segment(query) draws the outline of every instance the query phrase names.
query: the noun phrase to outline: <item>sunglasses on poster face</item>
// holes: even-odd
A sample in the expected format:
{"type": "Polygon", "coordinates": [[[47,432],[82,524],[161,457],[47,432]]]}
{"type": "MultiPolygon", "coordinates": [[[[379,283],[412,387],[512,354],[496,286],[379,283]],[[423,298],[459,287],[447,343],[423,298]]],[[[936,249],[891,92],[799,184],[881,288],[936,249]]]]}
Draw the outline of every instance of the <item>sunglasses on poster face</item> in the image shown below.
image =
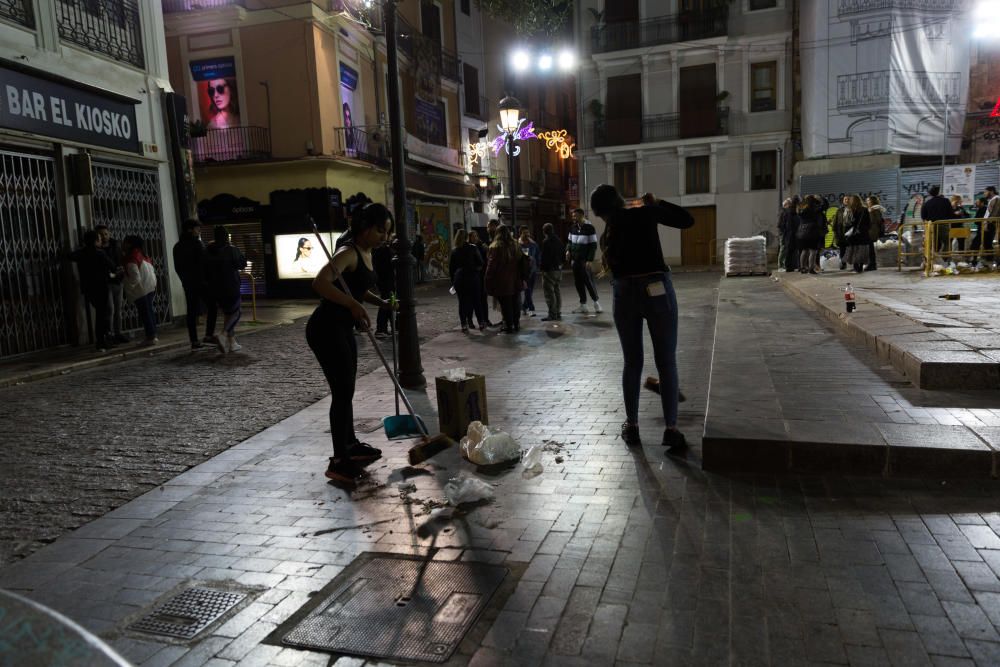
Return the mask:
{"type": "Polygon", "coordinates": [[[223,94],[227,88],[227,84],[221,84],[217,86],[208,85],[208,90],[210,94],[223,94]]]}

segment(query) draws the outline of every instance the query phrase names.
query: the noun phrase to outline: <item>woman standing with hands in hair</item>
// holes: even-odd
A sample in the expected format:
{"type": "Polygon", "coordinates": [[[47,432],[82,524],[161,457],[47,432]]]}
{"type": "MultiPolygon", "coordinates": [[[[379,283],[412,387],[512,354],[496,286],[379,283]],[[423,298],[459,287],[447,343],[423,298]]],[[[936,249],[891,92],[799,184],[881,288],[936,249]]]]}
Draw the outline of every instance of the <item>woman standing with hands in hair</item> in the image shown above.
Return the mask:
{"type": "Polygon", "coordinates": [[[354,335],[355,323],[368,329],[371,323],[362,300],[384,308],[391,308],[390,303],[378,297],[372,290],[377,285],[371,257],[372,249],[381,245],[392,230],[393,220],[387,207],[372,202],[352,216],[351,224],[352,240],[336,251],[332,259],[319,272],[313,282],[313,289],[321,296],[321,301],[307,323],[306,339],[322,368],[331,390],[330,421],[333,452],[326,474],[326,478],[343,483],[352,483],[364,474],[363,465],[381,458],[380,450],[358,440],[354,432],[353,401],[357,372],[358,350],[354,335]],[[340,279],[347,285],[348,293],[341,290],[340,279]]]}
{"type": "Polygon", "coordinates": [[[630,446],[641,445],[638,423],[638,407],[643,361],[643,320],[649,329],[656,365],[660,379],[660,394],[665,426],[662,442],[670,454],[680,454],[687,445],[683,434],[677,430],[678,380],[676,353],[678,326],[677,302],[670,278],[670,271],[663,258],[658,229],[659,225],[685,230],[695,224],[692,216],[681,207],[648,195],[643,199],[657,203],[627,210],[624,200],[612,185],[601,185],[596,188],[590,199],[592,211],[606,222],[600,242],[604,267],[612,273],[613,317],[622,348],[624,360],[622,383],[626,415],[621,431],[622,439],[630,446]]]}

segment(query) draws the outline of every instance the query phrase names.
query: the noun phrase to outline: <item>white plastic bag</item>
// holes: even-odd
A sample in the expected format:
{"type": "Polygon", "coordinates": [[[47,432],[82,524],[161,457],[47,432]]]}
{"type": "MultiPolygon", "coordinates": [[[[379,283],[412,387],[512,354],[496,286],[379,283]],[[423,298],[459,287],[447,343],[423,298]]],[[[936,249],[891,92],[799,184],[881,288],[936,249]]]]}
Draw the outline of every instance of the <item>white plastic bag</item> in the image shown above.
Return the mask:
{"type": "Polygon", "coordinates": [[[453,285],[449,290],[449,294],[454,295],[452,296],[457,295],[457,292],[455,287],[453,285]]]}
{"type": "Polygon", "coordinates": [[[466,436],[460,440],[460,452],[467,460],[478,465],[489,465],[517,459],[521,453],[520,447],[509,434],[501,431],[493,431],[479,421],[474,421],[469,424],[466,436]]]}
{"type": "Polygon", "coordinates": [[[522,459],[522,465],[525,471],[536,472],[541,472],[542,470],[541,458],[543,451],[543,447],[537,444],[526,451],[522,459]]]}
{"type": "Polygon", "coordinates": [[[484,501],[492,501],[495,497],[493,488],[487,483],[477,478],[463,475],[452,479],[445,485],[444,491],[449,504],[456,507],[463,504],[484,501]]]}
{"type": "Polygon", "coordinates": [[[458,367],[460,368],[447,369],[444,374],[445,378],[450,381],[463,381],[469,378],[464,367],[458,367]]]}

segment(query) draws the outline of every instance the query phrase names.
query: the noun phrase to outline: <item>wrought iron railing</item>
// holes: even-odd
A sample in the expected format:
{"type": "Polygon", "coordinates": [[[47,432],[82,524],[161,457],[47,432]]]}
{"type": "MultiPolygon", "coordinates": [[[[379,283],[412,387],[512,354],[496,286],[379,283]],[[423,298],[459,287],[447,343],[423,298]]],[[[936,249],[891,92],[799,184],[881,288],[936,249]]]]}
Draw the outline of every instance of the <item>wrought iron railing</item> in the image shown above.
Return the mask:
{"type": "Polygon", "coordinates": [[[838,109],[846,109],[872,106],[877,107],[887,107],[891,101],[899,103],[924,103],[957,105],[959,101],[960,85],[960,74],[953,72],[900,72],[889,70],[883,70],[837,76],[838,109]]]}
{"type": "Polygon", "coordinates": [[[436,60],[435,65],[440,74],[457,82],[461,82],[461,64],[457,55],[424,35],[401,16],[397,17],[400,36],[399,45],[402,52],[412,59],[419,54],[422,58],[430,49],[424,48],[429,43],[433,44],[436,60]]]}
{"type": "Polygon", "coordinates": [[[4,18],[25,26],[31,28],[35,28],[34,13],[31,0],[0,0],[0,18],[4,18]]]}
{"type": "Polygon", "coordinates": [[[639,48],[723,36],[727,35],[728,23],[728,10],[724,5],[712,10],[698,12],[692,11],[640,21],[614,22],[591,27],[591,44],[593,54],[618,50],[639,48]]]}
{"type": "Polygon", "coordinates": [[[715,110],[714,118],[711,113],[685,114],[675,113],[644,116],[640,118],[622,119],[608,119],[595,122],[593,128],[594,146],[622,145],[712,136],[721,136],[729,134],[729,109],[724,107],[715,110]]]}
{"type": "Polygon", "coordinates": [[[840,0],[838,7],[838,16],[843,16],[896,9],[908,11],[960,13],[969,5],[968,0],[840,0]]]}
{"type": "Polygon", "coordinates": [[[390,159],[390,150],[387,136],[373,127],[368,128],[354,127],[334,127],[334,154],[364,161],[381,166],[388,166],[390,159]]]}
{"type": "Polygon", "coordinates": [[[230,6],[236,6],[245,7],[245,0],[162,0],[162,8],[164,13],[173,13],[193,11],[208,9],[213,9],[230,6]]]}
{"type": "Polygon", "coordinates": [[[60,38],[140,68],[144,67],[144,57],[139,10],[136,0],[58,0],[57,13],[60,38]]]}
{"type": "Polygon", "coordinates": [[[192,137],[191,142],[195,163],[239,161],[267,159],[271,157],[270,134],[268,128],[253,126],[241,126],[224,129],[209,129],[204,136],[192,137]]]}

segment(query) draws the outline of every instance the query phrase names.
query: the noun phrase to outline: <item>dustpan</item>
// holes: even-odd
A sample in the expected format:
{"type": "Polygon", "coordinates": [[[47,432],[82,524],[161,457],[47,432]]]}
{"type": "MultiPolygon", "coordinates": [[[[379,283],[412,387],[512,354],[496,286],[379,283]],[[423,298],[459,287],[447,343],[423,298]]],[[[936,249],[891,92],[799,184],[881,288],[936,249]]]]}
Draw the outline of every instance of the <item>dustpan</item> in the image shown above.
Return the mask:
{"type": "MultiPolygon", "coordinates": [[[[398,387],[395,391],[395,415],[385,417],[382,421],[387,440],[407,439],[421,436],[428,432],[426,425],[420,417],[407,414],[400,414],[400,397],[398,387]]],[[[389,319],[392,344],[393,374],[398,378],[397,351],[396,345],[395,324],[396,315],[395,310],[395,294],[390,298],[394,308],[389,319]]]]}

